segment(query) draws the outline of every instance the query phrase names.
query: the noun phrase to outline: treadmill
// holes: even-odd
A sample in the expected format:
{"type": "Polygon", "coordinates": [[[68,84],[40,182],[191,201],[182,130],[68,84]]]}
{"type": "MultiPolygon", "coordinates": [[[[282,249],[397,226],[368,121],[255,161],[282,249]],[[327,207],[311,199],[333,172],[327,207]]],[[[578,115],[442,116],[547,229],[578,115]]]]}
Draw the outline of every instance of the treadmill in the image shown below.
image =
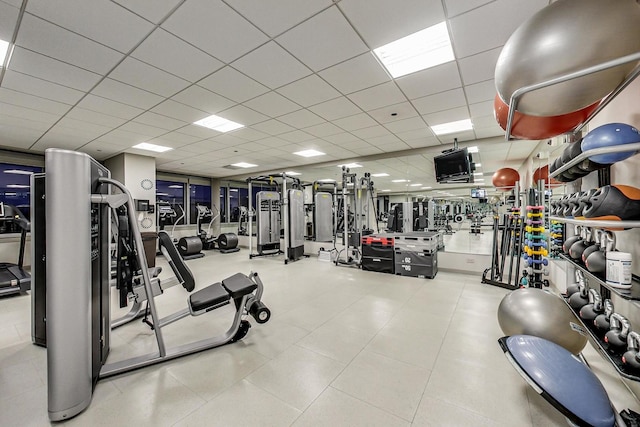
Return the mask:
{"type": "Polygon", "coordinates": [[[30,230],[30,222],[17,207],[0,202],[0,227],[9,227],[15,224],[20,228],[20,247],[19,251],[18,264],[8,263],[0,263],[0,296],[4,296],[19,293],[23,293],[31,289],[31,275],[23,269],[23,265],[26,239],[26,235],[30,230]]]}

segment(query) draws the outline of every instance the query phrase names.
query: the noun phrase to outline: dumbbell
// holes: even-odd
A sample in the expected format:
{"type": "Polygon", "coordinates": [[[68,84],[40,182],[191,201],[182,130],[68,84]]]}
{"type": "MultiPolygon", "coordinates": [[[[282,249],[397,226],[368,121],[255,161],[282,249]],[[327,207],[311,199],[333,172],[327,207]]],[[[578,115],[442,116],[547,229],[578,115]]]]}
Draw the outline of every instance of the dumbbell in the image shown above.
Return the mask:
{"type": "Polygon", "coordinates": [[[562,216],[566,217],[570,217],[572,216],[572,212],[575,206],[578,206],[580,202],[579,201],[582,195],[583,195],[582,192],[578,192],[571,194],[569,198],[568,198],[563,206],[563,209],[562,216]]]}
{"type": "Polygon", "coordinates": [[[576,311],[578,311],[589,302],[588,291],[588,287],[587,289],[586,283],[582,282],[578,287],[578,292],[573,293],[569,299],[569,305],[576,311]]]}
{"type": "Polygon", "coordinates": [[[627,350],[621,358],[623,364],[627,365],[635,369],[640,369],[640,361],[638,357],[638,353],[640,346],[640,334],[634,331],[633,331],[628,334],[627,339],[627,350]]]}
{"type": "Polygon", "coordinates": [[[606,271],[606,252],[615,250],[616,240],[615,234],[610,231],[601,232],[600,243],[600,249],[592,252],[585,258],[585,267],[592,273],[602,273],[606,271]]]}
{"type": "Polygon", "coordinates": [[[640,189],[635,187],[617,184],[604,186],[600,188],[587,200],[585,200],[585,207],[583,210],[584,217],[588,219],[618,220],[622,221],[629,220],[634,220],[640,218],[640,189]]]}
{"type": "Polygon", "coordinates": [[[575,282],[567,286],[565,293],[567,297],[569,297],[580,290],[579,289],[580,285],[585,283],[584,275],[583,275],[582,271],[576,269],[574,274],[575,276],[575,282]]]}
{"type": "MultiPolygon", "coordinates": [[[[577,149],[576,142],[567,144],[560,158],[563,166],[568,163],[575,157],[575,153],[577,149]]],[[[579,168],[573,165],[571,168],[561,174],[569,181],[573,181],[577,179],[587,175],[589,172],[584,171],[579,168]]]]}
{"type": "Polygon", "coordinates": [[[603,313],[598,315],[594,320],[594,325],[600,334],[605,334],[610,328],[610,317],[613,313],[614,307],[610,299],[605,299],[603,305],[604,308],[603,313]]]}
{"type": "Polygon", "coordinates": [[[627,343],[627,337],[630,330],[630,323],[627,318],[618,313],[613,313],[610,317],[610,330],[605,334],[604,341],[610,345],[613,348],[618,350],[625,347],[627,343]]]}
{"type": "MultiPolygon", "coordinates": [[[[569,169],[568,172],[579,175],[583,173],[589,173],[606,167],[607,165],[594,162],[588,158],[587,158],[569,169]]],[[[582,153],[582,149],[581,145],[583,139],[582,138],[569,146],[569,155],[573,160],[582,153]]]]}
{"type": "Polygon", "coordinates": [[[579,312],[579,317],[583,319],[587,323],[592,323],[599,314],[603,312],[603,308],[602,299],[600,295],[596,289],[590,289],[588,293],[589,303],[582,307],[579,312]]]}

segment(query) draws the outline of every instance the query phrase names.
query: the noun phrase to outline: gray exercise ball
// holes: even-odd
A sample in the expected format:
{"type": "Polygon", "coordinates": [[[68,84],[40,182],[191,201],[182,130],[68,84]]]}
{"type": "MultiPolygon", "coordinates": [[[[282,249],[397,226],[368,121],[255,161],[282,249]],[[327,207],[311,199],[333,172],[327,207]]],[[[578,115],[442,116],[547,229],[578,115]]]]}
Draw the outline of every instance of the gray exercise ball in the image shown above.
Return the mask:
{"type": "Polygon", "coordinates": [[[557,344],[575,354],[581,353],[587,342],[587,338],[580,321],[569,307],[559,297],[541,289],[533,288],[523,288],[511,292],[503,298],[498,308],[498,319],[501,329],[507,336],[523,334],[544,338],[557,344]]]}
{"type": "MultiPolygon", "coordinates": [[[[495,77],[497,92],[504,102],[508,104],[514,91],[520,88],[541,82],[640,51],[640,5],[634,0],[558,0],[538,12],[518,27],[505,44],[496,64],[495,77]]],[[[637,63],[633,62],[531,92],[521,97],[516,110],[529,115],[540,116],[557,116],[580,110],[596,102],[612,91],[630,72],[637,63]]]]}

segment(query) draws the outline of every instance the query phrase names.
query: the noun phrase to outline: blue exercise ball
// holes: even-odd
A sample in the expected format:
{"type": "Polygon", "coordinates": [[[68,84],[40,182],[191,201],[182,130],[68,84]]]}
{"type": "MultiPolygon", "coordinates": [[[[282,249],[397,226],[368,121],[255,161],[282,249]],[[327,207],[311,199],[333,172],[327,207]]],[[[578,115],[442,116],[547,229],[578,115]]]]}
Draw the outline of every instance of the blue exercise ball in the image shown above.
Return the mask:
{"type": "MultiPolygon", "coordinates": [[[[587,134],[583,139],[581,144],[581,148],[583,152],[597,148],[610,147],[640,142],[640,134],[637,128],[624,123],[610,123],[598,127],[587,134]]],[[[624,160],[634,155],[637,151],[627,151],[623,152],[596,155],[588,157],[591,161],[602,164],[612,164],[616,162],[624,160]]]]}
{"type": "MultiPolygon", "coordinates": [[[[546,81],[640,51],[640,4],[634,0],[559,0],[543,8],[519,26],[505,44],[496,64],[495,75],[496,88],[500,98],[508,104],[512,95],[517,89],[546,81]]],[[[517,110],[527,115],[540,116],[554,116],[563,115],[580,110],[598,101],[615,89],[636,66],[636,61],[527,93],[520,98],[517,110]]]]}

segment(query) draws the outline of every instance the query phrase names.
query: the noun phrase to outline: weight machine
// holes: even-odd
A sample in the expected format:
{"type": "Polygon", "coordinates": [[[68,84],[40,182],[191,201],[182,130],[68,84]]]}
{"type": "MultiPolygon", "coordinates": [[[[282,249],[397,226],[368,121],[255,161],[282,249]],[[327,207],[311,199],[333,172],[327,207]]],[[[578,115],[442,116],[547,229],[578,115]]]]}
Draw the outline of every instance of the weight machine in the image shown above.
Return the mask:
{"type": "Polygon", "coordinates": [[[284,263],[297,260],[307,256],[304,252],[304,231],[305,227],[304,206],[304,195],[299,179],[289,176],[284,173],[280,173],[267,176],[251,177],[247,179],[249,198],[248,212],[253,211],[253,183],[261,183],[271,187],[277,187],[280,191],[261,191],[256,194],[256,245],[257,253],[253,253],[253,222],[250,217],[248,221],[250,258],[261,256],[284,254],[285,258],[284,263]],[[282,226],[284,241],[284,252],[280,246],[280,232],[282,226]]]}
{"type": "Polygon", "coordinates": [[[312,227],[310,235],[311,240],[319,242],[334,242],[335,238],[334,228],[337,221],[337,212],[334,208],[335,200],[337,196],[337,184],[335,181],[329,182],[314,181],[312,185],[312,227]]]}
{"type": "Polygon", "coordinates": [[[28,272],[23,269],[23,265],[26,240],[26,235],[30,230],[31,225],[30,222],[17,207],[0,202],[0,226],[5,227],[16,226],[20,231],[20,244],[17,264],[9,263],[0,263],[0,296],[10,295],[17,293],[23,293],[31,289],[31,277],[28,272]]]}
{"type": "MultiPolygon", "coordinates": [[[[246,275],[239,273],[192,293],[187,300],[187,308],[162,318],[158,314],[154,299],[162,290],[160,282],[151,280],[148,270],[132,197],[124,184],[110,178],[110,171],[86,154],[61,149],[48,149],[45,153],[46,175],[46,253],[47,303],[46,307],[48,412],[51,421],[67,420],[83,411],[90,404],[95,386],[98,380],[238,341],[245,336],[251,325],[243,318],[250,314],[259,323],[268,322],[271,313],[261,301],[263,285],[256,272],[246,275]],[[110,212],[125,205],[131,234],[144,285],[140,288],[147,300],[158,351],[117,362],[106,364],[110,346],[110,212]],[[163,328],[187,316],[198,316],[227,305],[233,301],[235,308],[232,323],[229,329],[222,335],[170,348],[165,347],[163,328]],[[112,194],[111,189],[118,189],[118,193],[112,194]]],[[[196,288],[195,278],[180,256],[168,234],[160,230],[159,237],[161,249],[176,277],[189,293],[196,288]]]]}

